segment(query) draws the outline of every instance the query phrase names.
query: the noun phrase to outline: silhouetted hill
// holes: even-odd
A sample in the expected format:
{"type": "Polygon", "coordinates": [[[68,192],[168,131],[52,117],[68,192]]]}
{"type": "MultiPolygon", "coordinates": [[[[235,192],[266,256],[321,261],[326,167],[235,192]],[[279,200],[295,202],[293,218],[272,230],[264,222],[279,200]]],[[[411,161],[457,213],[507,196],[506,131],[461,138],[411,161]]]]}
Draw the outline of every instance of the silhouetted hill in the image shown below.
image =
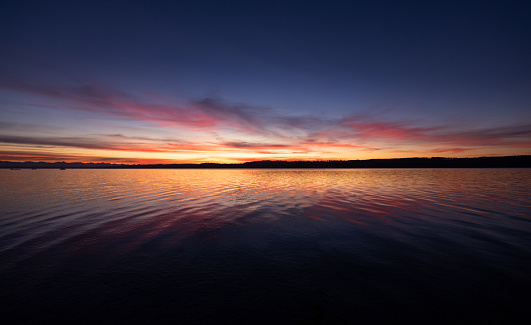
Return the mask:
{"type": "Polygon", "coordinates": [[[27,169],[36,168],[76,168],[109,169],[183,168],[265,168],[269,169],[274,168],[531,168],[531,155],[522,155],[520,156],[490,157],[462,158],[446,158],[442,157],[422,158],[371,159],[369,160],[352,160],[344,161],[340,160],[320,161],[273,161],[267,160],[250,162],[235,164],[220,164],[214,163],[192,164],[153,164],[143,165],[139,164],[133,165],[106,163],[56,162],[52,163],[44,162],[20,162],[0,161],[0,168],[23,168],[27,169]]]}

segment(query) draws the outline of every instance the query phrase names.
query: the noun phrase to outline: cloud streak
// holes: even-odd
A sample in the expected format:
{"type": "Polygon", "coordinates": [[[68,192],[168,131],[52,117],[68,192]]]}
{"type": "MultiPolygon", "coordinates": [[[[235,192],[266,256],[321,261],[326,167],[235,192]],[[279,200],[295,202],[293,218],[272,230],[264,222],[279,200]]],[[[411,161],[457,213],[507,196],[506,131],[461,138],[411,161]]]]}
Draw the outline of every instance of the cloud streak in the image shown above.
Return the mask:
{"type": "Polygon", "coordinates": [[[21,94],[38,101],[42,97],[56,102],[56,107],[64,110],[83,111],[124,121],[148,122],[168,130],[186,130],[184,140],[138,136],[126,136],[119,133],[107,134],[89,134],[85,136],[47,136],[40,134],[20,135],[21,128],[11,127],[9,122],[0,121],[4,126],[0,132],[0,143],[11,145],[30,146],[46,148],[58,147],[94,150],[126,151],[148,153],[198,153],[202,152],[223,153],[240,153],[266,155],[305,155],[309,153],[336,153],[340,159],[342,153],[363,152],[383,152],[408,153],[413,152],[458,154],[487,148],[500,149],[516,148],[525,149],[531,148],[531,124],[527,123],[486,128],[474,128],[460,129],[453,125],[423,125],[422,121],[394,120],[372,114],[360,114],[342,117],[293,116],[282,114],[271,108],[229,102],[216,98],[205,98],[180,105],[153,96],[132,94],[118,89],[91,84],[74,84],[63,86],[37,84],[14,78],[0,78],[0,89],[21,94]],[[205,141],[205,134],[213,134],[212,139],[205,141]],[[194,140],[199,134],[203,140],[194,140]]]}
{"type": "Polygon", "coordinates": [[[206,98],[189,103],[186,107],[173,104],[164,104],[148,102],[141,96],[136,96],[114,88],[85,84],[66,86],[59,86],[35,84],[18,80],[12,80],[0,79],[0,88],[18,92],[31,96],[39,96],[59,100],[58,108],[79,110],[118,117],[122,119],[153,122],[161,126],[172,126],[196,129],[203,128],[209,128],[217,126],[233,128],[242,131],[252,133],[264,131],[270,119],[267,113],[271,109],[240,104],[228,104],[218,99],[206,98]]]}

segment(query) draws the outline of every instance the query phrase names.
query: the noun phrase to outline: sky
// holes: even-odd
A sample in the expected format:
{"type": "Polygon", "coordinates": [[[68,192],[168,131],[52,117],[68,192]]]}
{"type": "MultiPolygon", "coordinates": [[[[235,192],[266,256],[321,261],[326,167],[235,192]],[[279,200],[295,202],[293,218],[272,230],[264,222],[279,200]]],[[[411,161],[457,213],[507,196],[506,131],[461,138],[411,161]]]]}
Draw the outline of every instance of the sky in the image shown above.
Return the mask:
{"type": "Polygon", "coordinates": [[[531,2],[527,1],[248,1],[53,1],[0,1],[0,160],[21,161],[65,161],[135,163],[232,163],[261,160],[337,160],[415,157],[459,157],[531,155],[531,2]]]}

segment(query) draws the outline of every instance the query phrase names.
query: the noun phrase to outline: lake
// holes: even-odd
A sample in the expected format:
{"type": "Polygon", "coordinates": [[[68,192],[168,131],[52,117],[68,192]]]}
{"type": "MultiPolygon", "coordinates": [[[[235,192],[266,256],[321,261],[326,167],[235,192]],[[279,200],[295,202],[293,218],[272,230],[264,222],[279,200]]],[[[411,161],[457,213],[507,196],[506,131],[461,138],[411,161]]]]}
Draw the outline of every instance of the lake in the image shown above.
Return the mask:
{"type": "Polygon", "coordinates": [[[517,323],[520,316],[526,324],[531,318],[531,169],[379,169],[291,170],[142,169],[130,170],[44,170],[0,170],[0,315],[11,323],[98,323],[129,324],[133,322],[184,324],[343,324],[406,321],[417,323],[454,324],[460,322],[517,323]]]}

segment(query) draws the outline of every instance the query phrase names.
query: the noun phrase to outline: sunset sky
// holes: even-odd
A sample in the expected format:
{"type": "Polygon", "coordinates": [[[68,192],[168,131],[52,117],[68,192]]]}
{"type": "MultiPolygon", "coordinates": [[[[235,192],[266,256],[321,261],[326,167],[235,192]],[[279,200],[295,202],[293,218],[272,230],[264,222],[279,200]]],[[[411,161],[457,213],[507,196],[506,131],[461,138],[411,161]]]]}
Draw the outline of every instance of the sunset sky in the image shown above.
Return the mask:
{"type": "Polygon", "coordinates": [[[154,163],[240,162],[258,160],[310,160],[418,157],[464,157],[531,154],[531,2],[527,1],[153,1],[6,1],[0,3],[0,160],[23,161],[60,161],[154,163]]]}

